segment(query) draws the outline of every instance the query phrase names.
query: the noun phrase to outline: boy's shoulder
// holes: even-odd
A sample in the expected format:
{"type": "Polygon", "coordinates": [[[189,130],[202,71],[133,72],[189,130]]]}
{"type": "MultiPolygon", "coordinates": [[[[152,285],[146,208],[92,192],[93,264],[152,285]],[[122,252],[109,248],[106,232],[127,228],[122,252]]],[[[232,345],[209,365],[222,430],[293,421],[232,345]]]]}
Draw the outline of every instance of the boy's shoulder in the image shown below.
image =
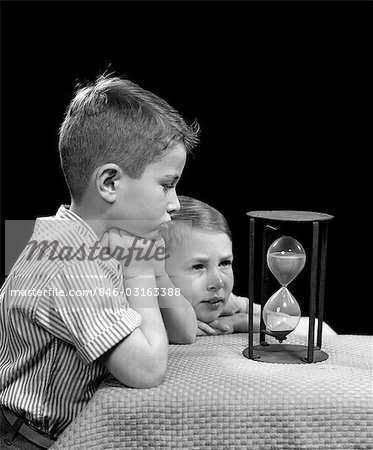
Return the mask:
{"type": "Polygon", "coordinates": [[[70,290],[89,290],[93,292],[108,288],[122,290],[122,269],[120,263],[109,255],[100,254],[102,249],[94,232],[78,221],[62,219],[56,215],[42,218],[36,220],[34,231],[31,238],[11,270],[1,290],[0,294],[6,301],[6,305],[18,308],[27,312],[28,317],[33,319],[42,299],[49,301],[50,296],[55,297],[56,292],[64,291],[61,302],[70,290]]]}
{"type": "Polygon", "coordinates": [[[69,210],[68,206],[62,205],[58,210],[56,214],[52,216],[42,217],[36,219],[33,237],[37,239],[47,240],[51,242],[58,240],[60,244],[69,245],[71,246],[83,243],[93,243],[97,241],[97,237],[91,227],[81,218],[69,210]]]}
{"type": "Polygon", "coordinates": [[[70,271],[72,266],[76,272],[83,272],[106,273],[106,276],[117,276],[121,268],[119,262],[105,253],[94,231],[83,219],[75,217],[71,214],[66,214],[67,208],[62,206],[55,216],[43,217],[36,220],[33,233],[29,241],[13,267],[8,278],[17,278],[22,285],[22,279],[30,279],[35,286],[44,284],[59,274],[70,271]]]}
{"type": "Polygon", "coordinates": [[[222,315],[232,315],[238,313],[242,313],[240,312],[247,313],[248,311],[248,303],[249,301],[247,297],[241,297],[231,293],[229,298],[228,299],[227,303],[226,303],[222,312],[222,315]]]}

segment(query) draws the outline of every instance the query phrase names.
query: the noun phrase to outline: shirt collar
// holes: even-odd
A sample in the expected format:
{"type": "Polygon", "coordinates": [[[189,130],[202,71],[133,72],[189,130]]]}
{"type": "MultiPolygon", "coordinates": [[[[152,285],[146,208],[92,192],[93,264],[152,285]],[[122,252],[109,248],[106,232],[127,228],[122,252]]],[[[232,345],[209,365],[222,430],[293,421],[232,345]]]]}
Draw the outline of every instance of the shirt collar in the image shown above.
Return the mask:
{"type": "Polygon", "coordinates": [[[76,213],[72,211],[68,205],[61,205],[58,210],[55,217],[58,219],[63,219],[72,220],[76,224],[78,229],[84,233],[87,237],[92,238],[95,242],[99,239],[92,227],[80,216],[76,213]]]}

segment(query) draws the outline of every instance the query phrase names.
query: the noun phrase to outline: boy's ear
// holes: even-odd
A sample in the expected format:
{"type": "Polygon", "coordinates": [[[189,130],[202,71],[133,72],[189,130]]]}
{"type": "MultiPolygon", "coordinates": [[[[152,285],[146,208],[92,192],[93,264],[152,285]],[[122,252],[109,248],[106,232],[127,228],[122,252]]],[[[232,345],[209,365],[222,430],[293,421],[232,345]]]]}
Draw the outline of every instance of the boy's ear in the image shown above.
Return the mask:
{"type": "Polygon", "coordinates": [[[112,163],[108,163],[96,169],[95,182],[97,190],[103,199],[111,203],[112,203],[116,200],[117,192],[119,184],[119,180],[123,177],[123,172],[121,168],[116,164],[112,163]]]}

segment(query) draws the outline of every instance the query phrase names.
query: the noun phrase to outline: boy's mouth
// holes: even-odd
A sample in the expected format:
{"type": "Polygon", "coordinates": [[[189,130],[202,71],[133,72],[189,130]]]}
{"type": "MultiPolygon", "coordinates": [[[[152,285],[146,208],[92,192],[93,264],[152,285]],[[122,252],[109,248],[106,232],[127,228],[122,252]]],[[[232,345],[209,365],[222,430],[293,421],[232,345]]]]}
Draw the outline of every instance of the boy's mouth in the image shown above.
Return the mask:
{"type": "Polygon", "coordinates": [[[215,305],[219,303],[224,301],[224,298],[222,297],[214,297],[210,298],[210,299],[203,301],[212,305],[215,305]]]}

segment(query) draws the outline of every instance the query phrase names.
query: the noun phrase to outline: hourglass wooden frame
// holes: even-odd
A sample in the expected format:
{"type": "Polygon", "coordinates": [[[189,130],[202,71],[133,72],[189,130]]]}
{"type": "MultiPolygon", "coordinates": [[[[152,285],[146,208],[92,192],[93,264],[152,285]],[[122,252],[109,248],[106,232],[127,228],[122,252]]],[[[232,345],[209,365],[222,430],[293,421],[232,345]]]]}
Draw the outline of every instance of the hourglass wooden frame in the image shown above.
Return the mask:
{"type": "MultiPolygon", "coordinates": [[[[324,305],[328,226],[328,221],[334,217],[327,214],[304,211],[252,211],[247,213],[250,221],[249,256],[249,318],[248,347],[243,351],[244,356],[255,361],[294,364],[319,362],[329,358],[327,354],[321,350],[324,305]],[[269,243],[268,234],[275,231],[279,238],[283,234],[281,230],[288,222],[293,222],[298,226],[312,226],[312,244],[311,257],[307,256],[306,265],[310,263],[309,298],[309,325],[307,346],[284,344],[269,344],[266,340],[267,331],[263,318],[263,309],[269,298],[268,291],[269,280],[272,275],[267,264],[266,256],[268,249],[275,239],[269,243]],[[254,303],[260,303],[255,301],[255,257],[258,253],[255,244],[261,243],[261,262],[260,297],[261,313],[259,345],[253,346],[253,307],[254,303]],[[315,318],[318,319],[316,346],[315,345],[315,318]]],[[[291,235],[294,239],[298,237],[291,235]]]]}

